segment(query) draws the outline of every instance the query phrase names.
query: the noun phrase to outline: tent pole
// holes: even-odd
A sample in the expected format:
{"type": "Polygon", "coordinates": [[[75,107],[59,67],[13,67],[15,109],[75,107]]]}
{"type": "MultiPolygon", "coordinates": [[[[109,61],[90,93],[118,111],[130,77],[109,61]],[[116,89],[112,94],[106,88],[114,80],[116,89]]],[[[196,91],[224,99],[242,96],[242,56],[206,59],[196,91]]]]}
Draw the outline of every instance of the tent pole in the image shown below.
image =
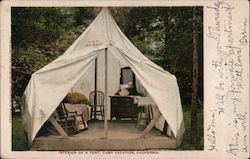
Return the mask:
{"type": "Polygon", "coordinates": [[[94,83],[95,81],[94,89],[96,92],[97,88],[97,57],[95,60],[95,80],[94,83]]]}
{"type": "MultiPolygon", "coordinates": [[[[94,79],[95,77],[94,81],[95,79],[94,84],[94,92],[95,90],[94,99],[94,105],[98,104],[97,103],[96,90],[97,92],[97,58],[96,56],[95,63],[95,75],[94,79]]],[[[93,112],[94,110],[94,118],[96,121],[96,108],[95,106],[93,112]]]]}
{"type": "Polygon", "coordinates": [[[107,114],[107,106],[108,96],[107,92],[108,93],[107,89],[108,89],[107,87],[108,83],[107,78],[108,70],[108,66],[107,55],[108,57],[107,52],[107,48],[105,48],[105,99],[104,114],[104,125],[105,137],[103,138],[107,138],[108,136],[108,129],[107,114]]]}

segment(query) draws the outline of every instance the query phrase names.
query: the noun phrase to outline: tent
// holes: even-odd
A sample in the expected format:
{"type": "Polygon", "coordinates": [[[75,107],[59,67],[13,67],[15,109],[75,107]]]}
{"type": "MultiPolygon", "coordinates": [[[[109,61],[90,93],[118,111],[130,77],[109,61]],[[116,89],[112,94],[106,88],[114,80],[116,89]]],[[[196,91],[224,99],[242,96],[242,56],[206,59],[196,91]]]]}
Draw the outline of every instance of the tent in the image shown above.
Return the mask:
{"type": "MultiPolygon", "coordinates": [[[[44,67],[32,74],[31,78],[24,93],[23,100],[23,120],[24,128],[27,134],[29,144],[31,144],[39,130],[50,117],[68,92],[72,91],[82,91],[86,95],[96,87],[105,93],[106,97],[106,120],[110,119],[110,108],[108,100],[108,96],[115,94],[119,87],[120,69],[127,66],[131,68],[140,84],[145,88],[156,104],[162,115],[162,119],[167,121],[170,128],[179,145],[184,132],[183,114],[181,104],[179,90],[176,77],[151,61],[138,50],[122,32],[114,20],[108,8],[103,8],[97,17],[78,39],[69,47],[65,53],[44,67]],[[94,81],[95,61],[98,67],[97,72],[98,77],[95,85],[94,81]]],[[[163,125],[159,125],[159,129],[162,129],[163,125]]]]}

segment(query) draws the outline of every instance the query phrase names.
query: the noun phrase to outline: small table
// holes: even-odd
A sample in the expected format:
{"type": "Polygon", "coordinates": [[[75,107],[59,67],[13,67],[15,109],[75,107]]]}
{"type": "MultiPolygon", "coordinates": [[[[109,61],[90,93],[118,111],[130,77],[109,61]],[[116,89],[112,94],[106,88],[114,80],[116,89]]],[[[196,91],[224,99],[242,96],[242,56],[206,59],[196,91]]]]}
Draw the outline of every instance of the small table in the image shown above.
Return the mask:
{"type": "Polygon", "coordinates": [[[137,117],[137,106],[138,105],[134,104],[134,100],[133,97],[129,96],[122,96],[116,95],[114,96],[109,96],[111,100],[111,120],[112,120],[114,116],[117,120],[120,120],[122,118],[131,118],[131,120],[135,120],[133,119],[137,117]]]}
{"type": "Polygon", "coordinates": [[[137,97],[138,109],[139,109],[137,123],[136,127],[139,129],[141,128],[139,127],[145,128],[142,126],[145,126],[146,128],[146,126],[154,117],[152,106],[153,108],[155,105],[155,104],[151,97],[137,97]]]}

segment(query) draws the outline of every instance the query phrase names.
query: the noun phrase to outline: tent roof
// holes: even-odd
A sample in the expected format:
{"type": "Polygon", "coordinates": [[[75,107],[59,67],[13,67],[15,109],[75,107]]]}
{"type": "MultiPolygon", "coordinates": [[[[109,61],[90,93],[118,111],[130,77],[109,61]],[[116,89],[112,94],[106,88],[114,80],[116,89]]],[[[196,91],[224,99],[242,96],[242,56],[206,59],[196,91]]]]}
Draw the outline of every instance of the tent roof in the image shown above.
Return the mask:
{"type": "Polygon", "coordinates": [[[110,54],[112,54],[118,60],[122,62],[127,62],[137,77],[156,103],[163,116],[167,121],[177,139],[181,137],[184,131],[183,118],[179,90],[175,76],[171,74],[152,62],[141,53],[125,36],[115,22],[110,12],[107,8],[103,8],[97,17],[81,36],[75,41],[63,55],[33,74],[25,91],[24,96],[24,110],[23,119],[24,127],[28,135],[29,143],[31,143],[41,127],[51,115],[64,97],[69,91],[86,72],[96,57],[103,53],[104,48],[108,48],[110,54]]]}

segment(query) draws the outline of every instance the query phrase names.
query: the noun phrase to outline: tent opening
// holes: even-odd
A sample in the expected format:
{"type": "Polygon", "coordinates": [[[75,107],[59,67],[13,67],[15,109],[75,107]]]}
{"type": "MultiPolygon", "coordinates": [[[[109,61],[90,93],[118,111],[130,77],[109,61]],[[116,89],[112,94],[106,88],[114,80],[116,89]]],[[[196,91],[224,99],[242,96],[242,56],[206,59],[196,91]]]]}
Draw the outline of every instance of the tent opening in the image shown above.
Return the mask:
{"type": "MultiPolygon", "coordinates": [[[[141,133],[154,118],[159,110],[156,104],[137,78],[130,66],[126,66],[114,67],[118,70],[116,74],[116,80],[118,84],[110,83],[108,82],[109,76],[108,77],[109,67],[112,71],[112,66],[109,66],[109,62],[112,58],[112,54],[108,54],[108,48],[106,48],[102,51],[104,55],[101,54],[94,59],[93,70],[92,74],[94,74],[94,85],[90,91],[89,95],[85,94],[84,90],[78,91],[76,92],[74,87],[72,87],[69,93],[81,93],[88,99],[90,103],[84,103],[85,105],[75,102],[77,101],[69,102],[69,100],[64,101],[67,95],[54,112],[55,118],[64,131],[70,135],[77,133],[84,130],[88,130],[88,126],[104,124],[103,130],[99,129],[104,135],[99,135],[100,138],[108,138],[108,132],[112,132],[112,129],[108,130],[108,126],[111,124],[113,129],[115,124],[124,125],[133,125],[133,129],[134,129],[141,133]],[[101,83],[98,77],[99,75],[104,76],[101,83]],[[109,88],[115,88],[113,92],[109,92],[109,88]],[[78,131],[78,132],[71,132],[72,128],[78,131]],[[104,56],[103,61],[99,62],[101,57],[104,56]],[[102,85],[104,89],[99,89],[102,85]],[[94,95],[91,98],[90,94],[94,95]]],[[[168,137],[172,136],[171,131],[165,119],[161,118],[158,122],[158,129],[161,133],[164,132],[168,137]]],[[[84,86],[89,83],[80,79],[77,83],[79,83],[84,86]]],[[[42,127],[46,129],[46,124],[42,127]]],[[[80,87],[77,84],[76,87],[80,87]]]]}

